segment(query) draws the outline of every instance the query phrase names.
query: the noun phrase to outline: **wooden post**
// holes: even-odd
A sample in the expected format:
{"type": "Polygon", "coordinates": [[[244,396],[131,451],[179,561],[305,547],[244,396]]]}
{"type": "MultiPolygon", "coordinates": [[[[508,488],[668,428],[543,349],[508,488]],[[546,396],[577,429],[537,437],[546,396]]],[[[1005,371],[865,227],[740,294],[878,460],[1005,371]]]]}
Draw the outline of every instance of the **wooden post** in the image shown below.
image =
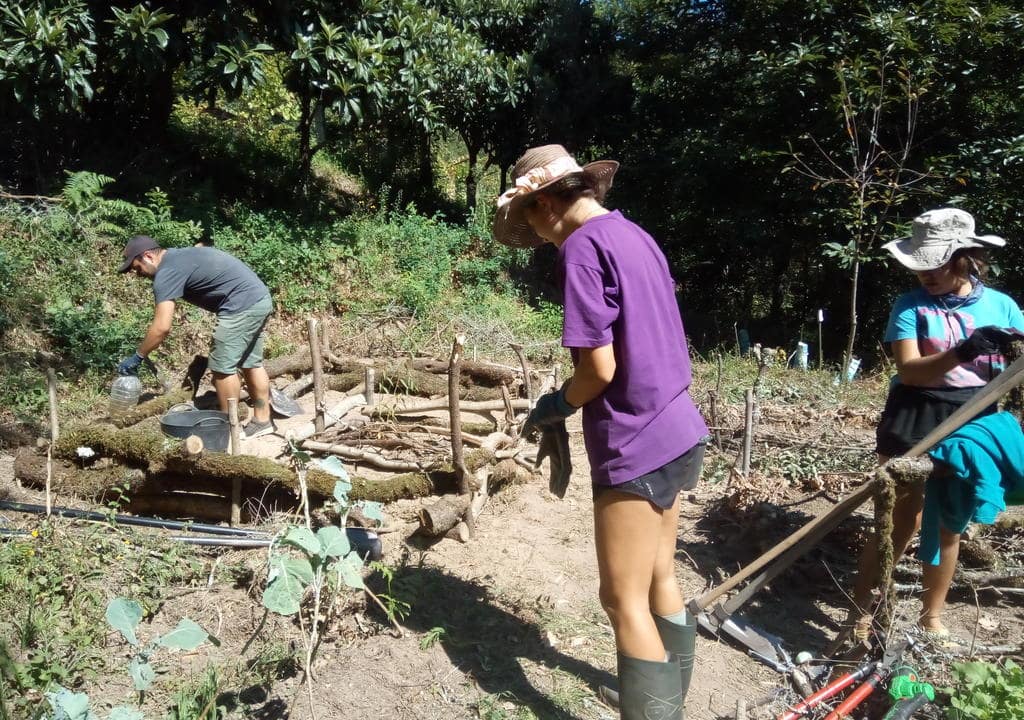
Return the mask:
{"type": "Polygon", "coordinates": [[[365,368],[364,375],[364,395],[367,407],[372,407],[376,404],[375,393],[375,369],[369,366],[365,368]]]}
{"type": "Polygon", "coordinates": [[[561,375],[561,364],[557,364],[553,366],[552,375],[553,383],[553,387],[557,389],[561,387],[560,377],[561,375]]]}
{"type": "Polygon", "coordinates": [[[532,407],[534,398],[532,392],[530,370],[528,362],[523,351],[522,346],[516,343],[510,343],[510,346],[518,357],[524,377],[524,387],[527,399],[531,401],[531,409],[532,407]]]}
{"type": "MultiPolygon", "coordinates": [[[[230,431],[230,448],[232,456],[240,454],[240,440],[238,410],[238,398],[228,398],[229,427],[230,431]]],[[[240,522],[241,486],[241,477],[236,477],[232,479],[231,502],[231,510],[230,525],[237,526],[240,522]]]]}
{"type": "Polygon", "coordinates": [[[45,499],[46,515],[48,518],[51,514],[52,502],[51,486],[52,478],[52,455],[53,443],[50,443],[47,448],[46,478],[45,491],[45,499]]]}
{"type": "Polygon", "coordinates": [[[59,422],[57,408],[57,382],[55,373],[52,367],[48,367],[46,371],[49,401],[51,433],[51,444],[56,444],[59,438],[59,422]]]}
{"type": "Polygon", "coordinates": [[[314,318],[308,318],[307,323],[307,329],[311,352],[312,366],[314,385],[315,410],[314,427],[315,433],[321,433],[325,427],[325,390],[323,376],[321,349],[318,339],[317,331],[318,321],[314,318]]]}
{"type": "Polygon", "coordinates": [[[745,423],[742,456],[741,472],[745,478],[749,473],[751,461],[753,432],[754,422],[754,390],[748,389],[745,394],[745,423]]]}
{"type": "Polygon", "coordinates": [[[818,364],[819,370],[823,369],[823,351],[822,336],[823,314],[823,310],[819,308],[817,316],[818,340],[818,364]]]}
{"type": "MultiPolygon", "coordinates": [[[[453,460],[453,466],[458,485],[460,495],[469,496],[471,501],[472,489],[470,483],[470,475],[464,463],[463,443],[461,430],[460,395],[460,374],[464,340],[464,335],[458,334],[454,338],[449,365],[449,406],[450,426],[452,430],[451,441],[453,460]]],[[[474,533],[475,525],[472,513],[472,503],[470,502],[464,517],[471,538],[474,533]]]]}

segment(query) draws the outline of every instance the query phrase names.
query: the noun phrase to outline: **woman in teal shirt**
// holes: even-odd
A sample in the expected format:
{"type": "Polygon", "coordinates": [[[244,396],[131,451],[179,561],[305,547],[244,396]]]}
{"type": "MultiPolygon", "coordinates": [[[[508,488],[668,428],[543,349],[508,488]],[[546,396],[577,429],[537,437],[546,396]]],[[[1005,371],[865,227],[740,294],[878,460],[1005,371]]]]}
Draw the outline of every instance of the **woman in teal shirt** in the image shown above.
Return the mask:
{"type": "MultiPolygon", "coordinates": [[[[944,208],[927,212],[914,219],[911,236],[890,242],[885,247],[902,265],[915,272],[922,287],[901,296],[894,305],[884,339],[891,346],[897,369],[876,434],[879,465],[908,451],[1006,367],[992,328],[1013,328],[1024,331],[1024,317],[1014,299],[985,285],[988,267],[985,257],[985,246],[1005,246],[1005,240],[996,236],[975,234],[973,217],[960,209],[944,208]]],[[[924,565],[922,606],[919,622],[924,631],[945,634],[940,618],[957,560],[960,536],[942,529],[940,538],[941,558],[939,565],[924,565]]],[[[922,490],[907,488],[898,493],[894,509],[892,537],[895,558],[899,558],[919,528],[924,499],[922,490]]],[[[877,580],[877,538],[870,538],[860,557],[853,599],[857,633],[864,635],[869,629],[871,591],[877,580]]]]}

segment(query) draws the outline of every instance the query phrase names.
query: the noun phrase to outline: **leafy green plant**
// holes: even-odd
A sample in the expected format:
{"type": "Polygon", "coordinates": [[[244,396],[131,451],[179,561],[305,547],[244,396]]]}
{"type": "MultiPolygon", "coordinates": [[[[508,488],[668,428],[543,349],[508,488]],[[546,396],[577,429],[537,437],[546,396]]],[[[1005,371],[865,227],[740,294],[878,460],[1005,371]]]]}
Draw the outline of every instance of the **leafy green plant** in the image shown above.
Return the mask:
{"type": "Polygon", "coordinates": [[[424,650],[428,649],[439,642],[442,642],[447,636],[447,630],[442,626],[436,626],[427,631],[420,640],[419,645],[420,649],[424,650]]]}
{"type": "MultiPolygon", "coordinates": [[[[89,707],[89,699],[87,693],[76,693],[69,690],[60,685],[56,685],[54,689],[44,694],[52,710],[51,720],[99,720],[89,707]]],[[[125,706],[117,706],[112,709],[107,720],[143,720],[143,714],[138,710],[125,706]]]]}
{"type": "Polygon", "coordinates": [[[190,619],[182,618],[174,629],[164,635],[153,638],[148,645],[143,646],[134,632],[143,616],[142,606],[136,601],[118,597],[109,603],[105,615],[107,622],[115,629],[137,650],[129,664],[128,671],[138,692],[143,693],[150,688],[156,677],[156,672],[150,662],[152,656],[158,648],[192,650],[207,641],[219,646],[219,641],[190,619]]]}
{"type": "Polygon", "coordinates": [[[1008,659],[1001,663],[979,662],[956,663],[952,669],[955,687],[948,690],[951,696],[947,716],[951,720],[1007,720],[1024,717],[1024,673],[1019,665],[1008,659]]]}
{"type": "MultiPolygon", "coordinates": [[[[371,569],[379,573],[385,581],[387,588],[386,592],[377,594],[383,604],[383,608],[390,621],[403,620],[407,617],[411,608],[410,604],[400,599],[393,590],[394,570],[380,562],[376,561],[370,564],[371,569]]],[[[445,628],[435,628],[431,631],[440,630],[442,634],[445,628]]]]}

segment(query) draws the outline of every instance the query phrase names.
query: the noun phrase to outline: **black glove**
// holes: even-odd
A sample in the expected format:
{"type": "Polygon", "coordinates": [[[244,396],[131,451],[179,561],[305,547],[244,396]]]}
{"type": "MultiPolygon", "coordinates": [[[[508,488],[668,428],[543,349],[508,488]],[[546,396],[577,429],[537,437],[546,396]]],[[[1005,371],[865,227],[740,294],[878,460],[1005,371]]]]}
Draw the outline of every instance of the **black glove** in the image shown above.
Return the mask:
{"type": "Polygon", "coordinates": [[[565,397],[565,388],[568,384],[567,380],[558,391],[548,393],[540,397],[524,423],[521,433],[523,437],[529,438],[535,430],[541,429],[561,422],[564,428],[564,420],[577,411],[577,408],[568,403],[565,397]]]}
{"type": "Polygon", "coordinates": [[[569,437],[564,420],[542,427],[535,465],[539,467],[543,459],[547,458],[549,462],[549,491],[559,498],[563,498],[571,476],[572,467],[570,454],[569,437]]]}
{"type": "Polygon", "coordinates": [[[117,365],[117,371],[119,375],[138,375],[139,368],[145,358],[137,352],[132,355],[124,359],[117,365]]]}
{"type": "Polygon", "coordinates": [[[953,348],[956,356],[961,363],[968,363],[983,355],[991,355],[1000,353],[1003,345],[1013,338],[1012,334],[1000,328],[991,325],[975,329],[972,334],[953,348]]]}

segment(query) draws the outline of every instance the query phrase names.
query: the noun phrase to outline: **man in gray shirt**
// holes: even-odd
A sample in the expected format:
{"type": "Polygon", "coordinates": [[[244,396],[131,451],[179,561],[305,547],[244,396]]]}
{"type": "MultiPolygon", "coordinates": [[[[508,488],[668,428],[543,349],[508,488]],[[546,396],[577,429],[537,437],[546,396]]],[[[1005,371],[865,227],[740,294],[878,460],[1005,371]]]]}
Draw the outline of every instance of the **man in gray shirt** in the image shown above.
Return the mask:
{"type": "Polygon", "coordinates": [[[154,239],[144,236],[135,236],[125,246],[120,272],[135,271],[138,276],[152,278],[155,303],[154,319],[137,351],[118,365],[120,374],[136,374],[144,358],[159,346],[170,332],[176,301],[181,298],[218,316],[209,359],[209,364],[221,411],[227,411],[229,398],[239,398],[240,386],[237,370],[241,370],[253,404],[253,418],[243,427],[244,437],[251,438],[274,432],[269,403],[269,378],[262,364],[264,326],[273,308],[268,288],[247,265],[223,251],[210,247],[196,247],[164,249],[154,239]]]}

